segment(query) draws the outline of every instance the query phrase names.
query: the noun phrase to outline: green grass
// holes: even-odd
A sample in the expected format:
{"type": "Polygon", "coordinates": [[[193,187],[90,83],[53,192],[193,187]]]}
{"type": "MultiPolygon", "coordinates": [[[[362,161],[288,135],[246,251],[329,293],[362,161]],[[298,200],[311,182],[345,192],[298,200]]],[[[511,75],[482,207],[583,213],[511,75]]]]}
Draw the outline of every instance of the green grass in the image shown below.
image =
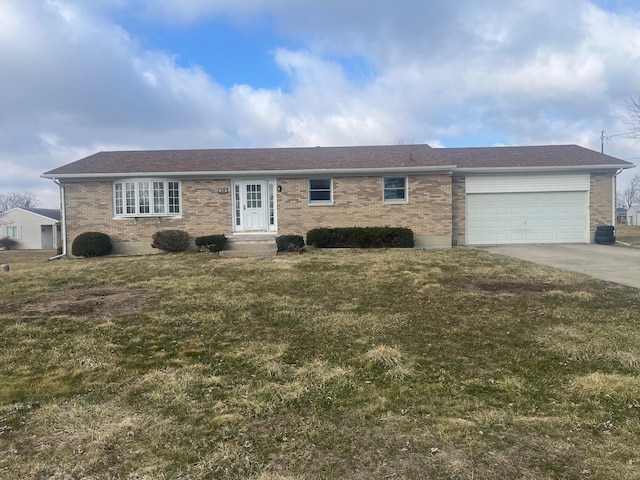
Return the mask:
{"type": "Polygon", "coordinates": [[[420,478],[451,479],[640,478],[640,291],[472,249],[319,252],[258,260],[222,259],[209,253],[45,261],[49,255],[35,252],[0,252],[0,263],[12,265],[0,278],[0,478],[75,478],[258,479],[262,480],[420,478]]]}

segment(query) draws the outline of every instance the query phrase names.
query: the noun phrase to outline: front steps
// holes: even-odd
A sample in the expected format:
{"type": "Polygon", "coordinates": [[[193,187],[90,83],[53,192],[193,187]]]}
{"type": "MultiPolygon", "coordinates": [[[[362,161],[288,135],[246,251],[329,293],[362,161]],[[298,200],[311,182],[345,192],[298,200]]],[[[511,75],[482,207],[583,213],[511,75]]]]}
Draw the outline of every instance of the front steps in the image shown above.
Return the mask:
{"type": "Polygon", "coordinates": [[[271,235],[241,235],[229,237],[226,239],[224,250],[219,252],[220,257],[232,258],[236,257],[245,258],[275,257],[277,253],[277,248],[275,236],[271,235]]]}

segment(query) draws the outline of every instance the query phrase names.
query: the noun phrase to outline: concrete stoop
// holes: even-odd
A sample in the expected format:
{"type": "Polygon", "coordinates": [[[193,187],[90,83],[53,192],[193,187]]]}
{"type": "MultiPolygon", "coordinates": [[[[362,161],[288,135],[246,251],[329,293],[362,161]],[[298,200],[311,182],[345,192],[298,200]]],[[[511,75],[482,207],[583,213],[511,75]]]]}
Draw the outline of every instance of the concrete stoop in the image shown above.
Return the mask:
{"type": "Polygon", "coordinates": [[[237,257],[251,258],[262,257],[274,257],[277,253],[277,248],[275,236],[267,235],[261,236],[236,236],[227,238],[224,249],[218,253],[222,257],[230,258],[237,257]]]}

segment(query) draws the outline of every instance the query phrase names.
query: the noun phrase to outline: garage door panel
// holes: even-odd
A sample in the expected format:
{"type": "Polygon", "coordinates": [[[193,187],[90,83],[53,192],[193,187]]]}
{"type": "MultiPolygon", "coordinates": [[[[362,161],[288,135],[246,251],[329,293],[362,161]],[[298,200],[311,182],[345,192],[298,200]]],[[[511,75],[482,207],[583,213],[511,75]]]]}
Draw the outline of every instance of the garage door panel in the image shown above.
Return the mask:
{"type": "Polygon", "coordinates": [[[588,192],[562,192],[486,193],[467,194],[467,244],[547,243],[587,243],[588,229],[588,192]]]}

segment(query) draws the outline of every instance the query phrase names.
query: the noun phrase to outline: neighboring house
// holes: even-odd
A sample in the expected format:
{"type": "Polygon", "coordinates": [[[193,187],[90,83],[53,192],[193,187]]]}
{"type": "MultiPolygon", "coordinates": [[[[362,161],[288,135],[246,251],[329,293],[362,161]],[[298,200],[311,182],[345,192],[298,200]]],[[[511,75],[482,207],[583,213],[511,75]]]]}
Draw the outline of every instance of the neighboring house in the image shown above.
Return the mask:
{"type": "Polygon", "coordinates": [[[627,225],[627,211],[625,208],[621,207],[617,207],[616,210],[616,224],[619,225],[627,225]]]}
{"type": "Polygon", "coordinates": [[[260,234],[301,234],[315,227],[395,226],[412,228],[418,247],[486,244],[591,242],[597,225],[615,222],[615,177],[622,169],[634,167],[631,163],[575,145],[434,149],[426,145],[383,146],[101,152],[42,174],[60,184],[67,245],[82,231],[101,231],[112,237],[115,253],[149,252],[152,233],[165,229],[184,229],[193,237],[223,233],[228,236],[260,234]]]}
{"type": "Polygon", "coordinates": [[[640,226],[640,204],[633,204],[627,211],[627,216],[626,220],[628,225],[633,226],[640,226]]]}
{"type": "Polygon", "coordinates": [[[60,210],[53,209],[31,208],[21,208],[17,207],[0,214],[0,238],[9,237],[16,241],[18,249],[56,249],[62,245],[61,224],[61,214],[60,210]]]}

